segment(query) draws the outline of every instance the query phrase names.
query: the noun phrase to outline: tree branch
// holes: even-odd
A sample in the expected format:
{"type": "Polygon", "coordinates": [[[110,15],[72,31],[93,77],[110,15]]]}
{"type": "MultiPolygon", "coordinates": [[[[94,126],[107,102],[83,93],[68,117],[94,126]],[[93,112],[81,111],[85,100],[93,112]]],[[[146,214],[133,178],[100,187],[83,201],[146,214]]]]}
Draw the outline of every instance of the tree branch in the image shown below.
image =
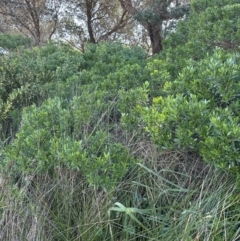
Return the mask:
{"type": "Polygon", "coordinates": [[[119,0],[120,3],[122,8],[124,9],[122,10],[129,12],[132,16],[136,14],[137,12],[136,8],[133,7],[132,2],[131,0],[119,0]]]}
{"type": "Polygon", "coordinates": [[[127,11],[124,11],[122,15],[120,20],[119,21],[111,30],[104,34],[99,38],[99,41],[105,40],[111,35],[116,32],[120,29],[124,28],[127,25],[128,21],[130,18],[124,19],[125,15],[126,17],[127,11]]]}

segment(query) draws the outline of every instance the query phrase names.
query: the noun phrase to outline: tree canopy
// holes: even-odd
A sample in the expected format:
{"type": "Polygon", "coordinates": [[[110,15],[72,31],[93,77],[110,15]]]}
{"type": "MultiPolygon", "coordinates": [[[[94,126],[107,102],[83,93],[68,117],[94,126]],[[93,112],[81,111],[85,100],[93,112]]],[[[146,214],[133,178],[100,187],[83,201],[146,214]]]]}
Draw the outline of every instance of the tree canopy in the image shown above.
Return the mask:
{"type": "Polygon", "coordinates": [[[39,45],[45,41],[51,40],[54,35],[57,38],[61,38],[84,50],[84,45],[86,42],[95,43],[106,40],[118,41],[132,45],[137,44],[147,47],[150,42],[153,55],[162,50],[162,41],[167,33],[166,29],[173,27],[175,21],[186,16],[190,6],[183,1],[177,1],[173,0],[169,1],[164,0],[146,1],[123,1],[117,0],[113,1],[91,0],[73,0],[69,1],[59,0],[48,0],[34,1],[19,0],[17,1],[0,1],[0,14],[3,20],[2,32],[14,32],[17,34],[21,33],[33,38],[35,44],[39,45]]]}

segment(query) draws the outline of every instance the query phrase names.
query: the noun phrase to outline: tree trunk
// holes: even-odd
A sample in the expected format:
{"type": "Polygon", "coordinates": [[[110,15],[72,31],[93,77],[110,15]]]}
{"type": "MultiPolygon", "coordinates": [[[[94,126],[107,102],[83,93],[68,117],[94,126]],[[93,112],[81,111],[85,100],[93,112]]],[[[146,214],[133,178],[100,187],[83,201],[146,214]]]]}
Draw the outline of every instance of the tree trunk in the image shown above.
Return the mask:
{"type": "Polygon", "coordinates": [[[152,54],[156,54],[160,52],[162,49],[162,41],[160,33],[161,33],[161,29],[158,25],[154,25],[150,23],[147,24],[147,28],[149,35],[151,43],[152,53],[152,54]]]}
{"type": "Polygon", "coordinates": [[[35,40],[35,44],[36,46],[40,46],[41,40],[41,33],[39,32],[37,32],[37,34],[34,39],[35,40]]]}
{"type": "Polygon", "coordinates": [[[87,26],[90,40],[89,41],[90,43],[94,43],[95,44],[96,42],[93,31],[92,25],[93,9],[94,9],[93,2],[88,0],[86,0],[86,6],[87,22],[87,26]]]}
{"type": "MultiPolygon", "coordinates": [[[[162,49],[162,41],[160,33],[161,33],[161,24],[152,23],[149,21],[142,21],[141,23],[143,26],[148,32],[149,37],[150,37],[152,52],[152,54],[156,54],[160,52],[162,49]]],[[[124,11],[126,11],[133,16],[137,13],[137,9],[133,6],[132,1],[133,0],[119,0],[120,3],[124,11]]],[[[165,2],[166,1],[162,2],[165,3],[165,2]]]]}

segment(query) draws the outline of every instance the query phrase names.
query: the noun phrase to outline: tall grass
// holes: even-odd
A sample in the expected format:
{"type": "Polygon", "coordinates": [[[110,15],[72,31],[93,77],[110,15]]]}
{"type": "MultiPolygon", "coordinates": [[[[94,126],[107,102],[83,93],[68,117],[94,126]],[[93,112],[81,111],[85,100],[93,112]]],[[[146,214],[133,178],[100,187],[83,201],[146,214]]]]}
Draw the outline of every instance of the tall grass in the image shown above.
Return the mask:
{"type": "Polygon", "coordinates": [[[157,157],[153,147],[151,151],[143,164],[136,165],[120,183],[116,184],[116,188],[108,192],[103,189],[88,185],[79,171],[70,171],[63,167],[56,168],[51,176],[49,174],[28,176],[21,176],[21,183],[11,184],[7,179],[3,179],[1,185],[0,206],[1,223],[0,232],[0,239],[12,241],[20,240],[37,241],[55,240],[112,241],[134,241],[157,240],[171,241],[176,240],[190,241],[197,240],[219,240],[229,241],[240,240],[240,216],[239,207],[240,197],[235,179],[218,171],[214,167],[207,166],[194,156],[184,155],[177,153],[161,153],[157,157]]]}

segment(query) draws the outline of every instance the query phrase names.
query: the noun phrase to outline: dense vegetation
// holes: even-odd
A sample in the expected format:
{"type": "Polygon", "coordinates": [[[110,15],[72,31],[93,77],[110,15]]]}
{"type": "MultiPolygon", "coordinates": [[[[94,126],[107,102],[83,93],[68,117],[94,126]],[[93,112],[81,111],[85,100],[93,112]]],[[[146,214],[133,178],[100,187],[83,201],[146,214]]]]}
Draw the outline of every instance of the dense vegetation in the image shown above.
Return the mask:
{"type": "Polygon", "coordinates": [[[0,46],[10,51],[0,57],[0,168],[1,172],[0,217],[0,240],[109,240],[113,241],[176,240],[192,241],[197,240],[240,240],[239,186],[240,162],[240,83],[240,4],[238,0],[192,1],[190,15],[183,21],[179,22],[176,32],[170,34],[163,44],[163,52],[150,58],[140,47],[130,48],[118,43],[108,42],[88,46],[83,54],[67,45],[53,42],[41,47],[30,48],[31,40],[17,36],[0,35],[0,46]],[[12,38],[7,44],[5,38],[12,38]]]}

